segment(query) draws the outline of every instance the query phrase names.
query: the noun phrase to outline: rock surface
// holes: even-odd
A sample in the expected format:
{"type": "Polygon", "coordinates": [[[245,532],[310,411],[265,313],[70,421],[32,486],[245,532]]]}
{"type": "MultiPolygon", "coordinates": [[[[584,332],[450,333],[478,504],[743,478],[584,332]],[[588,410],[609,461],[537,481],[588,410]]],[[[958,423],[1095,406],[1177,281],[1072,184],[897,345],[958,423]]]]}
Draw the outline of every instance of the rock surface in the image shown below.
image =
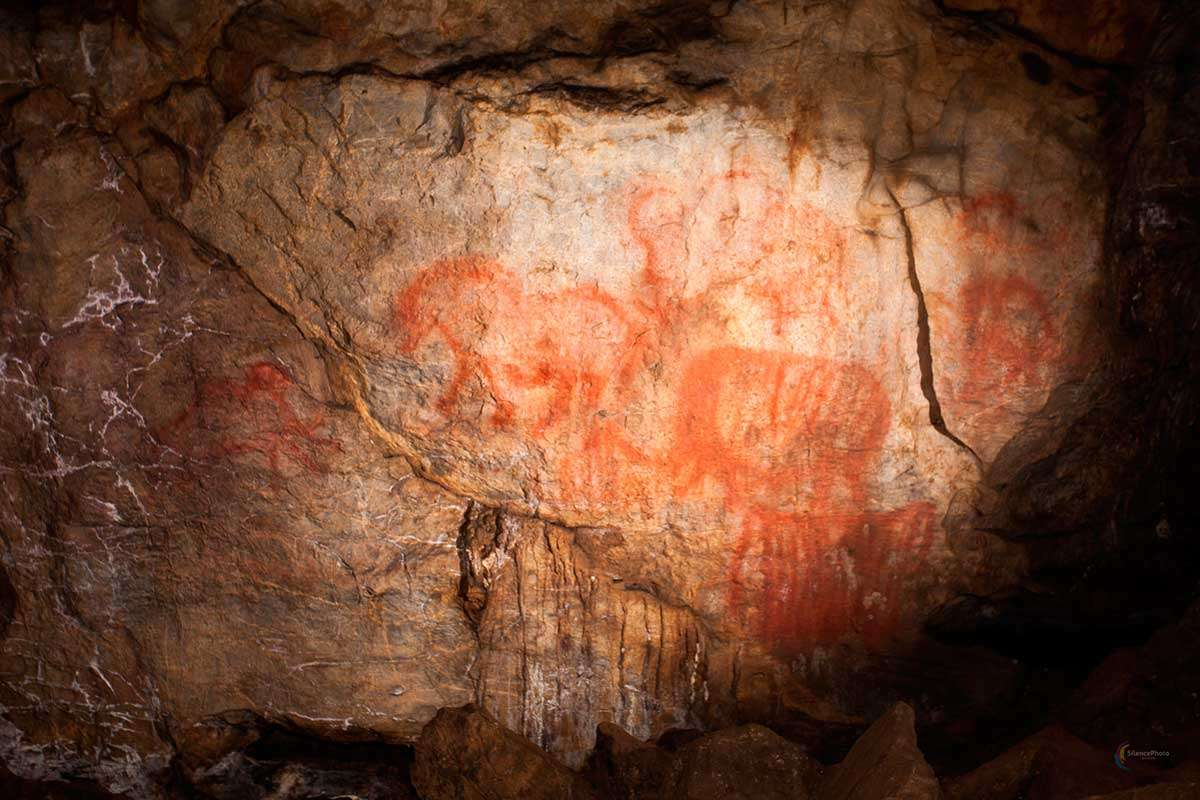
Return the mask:
{"type": "Polygon", "coordinates": [[[417,743],[412,775],[413,784],[423,800],[558,800],[591,800],[594,796],[591,789],[580,777],[556,762],[528,740],[502,726],[483,711],[469,706],[441,710],[426,727],[417,743]]]}
{"type": "Polygon", "coordinates": [[[676,754],[676,764],[671,777],[665,785],[664,796],[700,800],[715,800],[719,798],[777,800],[803,800],[811,796],[820,768],[799,747],[762,726],[751,724],[707,735],[682,747],[676,754]]]}
{"type": "Polygon", "coordinates": [[[898,703],[872,725],[857,742],[843,761],[830,769],[822,781],[816,795],[819,800],[940,800],[942,795],[938,781],[917,745],[913,709],[904,703],[898,703]]]}
{"type": "Polygon", "coordinates": [[[1059,727],[1052,727],[1033,736],[969,774],[944,782],[946,800],[1017,800],[1021,798],[1033,798],[1037,800],[1065,800],[1069,798],[1103,794],[1135,786],[1135,776],[1114,767],[1112,752],[1091,746],[1059,727]]]}
{"type": "MultiPolygon", "coordinates": [[[[1103,796],[1103,800],[1190,800],[1200,796],[1200,783],[1175,783],[1171,784],[1161,784],[1138,788],[1103,796]]],[[[1091,800],[1098,800],[1099,796],[1094,796],[1091,800]]]]}
{"type": "MultiPolygon", "coordinates": [[[[1069,625],[1109,620],[1118,634],[1169,621],[1195,589],[1194,508],[1187,490],[1200,304],[1191,278],[1197,94],[1187,50],[1198,24],[1184,5],[1092,0],[1082,29],[1053,1],[906,0],[690,2],[451,3],[150,1],[46,4],[0,11],[0,756],[20,779],[81,778],[108,792],[155,798],[172,779],[196,783],[271,725],[330,742],[414,743],[440,709],[471,703],[575,769],[591,754],[599,722],[648,741],[673,728],[717,729],[752,722],[856,730],[896,699],[920,697],[921,723],[953,733],[1008,712],[1014,696],[1042,706],[1027,663],[978,639],[1033,627],[1069,651],[1069,625]]],[[[1091,744],[1111,714],[1134,715],[1149,673],[1076,710],[1076,731],[1091,744]]]]}
{"type": "Polygon", "coordinates": [[[588,761],[585,773],[600,795],[618,800],[657,800],[672,771],[673,755],[652,743],[642,742],[612,723],[604,722],[597,727],[595,748],[588,761]]]}

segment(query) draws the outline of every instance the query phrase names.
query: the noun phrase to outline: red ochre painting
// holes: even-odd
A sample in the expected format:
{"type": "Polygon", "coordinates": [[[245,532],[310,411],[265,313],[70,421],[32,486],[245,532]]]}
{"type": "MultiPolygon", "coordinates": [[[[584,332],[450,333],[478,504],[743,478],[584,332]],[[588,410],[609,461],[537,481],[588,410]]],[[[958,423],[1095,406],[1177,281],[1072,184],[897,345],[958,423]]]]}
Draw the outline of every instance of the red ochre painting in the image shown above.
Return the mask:
{"type": "Polygon", "coordinates": [[[326,431],[326,424],[320,411],[304,414],[297,410],[295,395],[299,393],[287,372],[281,366],[263,361],[249,365],[238,377],[206,379],[200,383],[194,401],[159,432],[161,438],[190,457],[206,459],[249,459],[276,472],[298,469],[314,473],[326,471],[326,454],[341,447],[326,431]]]}
{"type": "Polygon", "coordinates": [[[1088,319],[1065,319],[1053,303],[1056,297],[1079,297],[1080,288],[1069,283],[1077,277],[1076,264],[1088,250],[1086,226],[1066,222],[1090,217],[1052,197],[1042,202],[1034,219],[1029,210],[1010,193],[994,192],[966,200],[954,218],[954,238],[965,274],[953,296],[933,298],[946,312],[933,323],[943,334],[937,345],[945,362],[956,366],[954,370],[942,370],[943,404],[950,423],[986,458],[993,456],[1026,416],[1037,411],[1047,398],[1048,390],[1069,373],[1078,373],[1091,359],[1097,342],[1088,340],[1088,319]]]}
{"type": "MultiPolygon", "coordinates": [[[[604,509],[650,507],[665,493],[678,502],[716,497],[735,534],[725,578],[727,607],[771,646],[788,652],[854,635],[871,644],[885,641],[900,620],[901,589],[922,566],[937,533],[936,509],[926,501],[880,510],[873,503],[884,444],[894,417],[892,404],[872,363],[790,352],[786,326],[798,318],[817,319],[829,342],[848,334],[841,321],[851,313],[843,282],[848,247],[842,231],[816,207],[790,200],[749,169],[731,170],[688,195],[664,179],[643,179],[625,191],[627,241],[642,263],[627,292],[614,293],[591,284],[555,291],[527,289],[523,279],[497,260],[474,255],[429,264],[395,296],[393,320],[399,351],[406,358],[443,365],[448,371],[430,405],[447,420],[468,420],[484,434],[553,442],[557,496],[602,516],[604,509]],[[734,292],[742,309],[753,308],[763,321],[753,348],[725,333],[734,292]],[[701,276],[696,274],[696,252],[703,253],[701,276]]],[[[1006,381],[1035,381],[1021,366],[1029,342],[1053,339],[1054,323],[1036,289],[1013,279],[983,279],[966,287],[961,301],[971,346],[995,351],[988,368],[970,372],[966,391],[997,392],[1006,381]]]]}

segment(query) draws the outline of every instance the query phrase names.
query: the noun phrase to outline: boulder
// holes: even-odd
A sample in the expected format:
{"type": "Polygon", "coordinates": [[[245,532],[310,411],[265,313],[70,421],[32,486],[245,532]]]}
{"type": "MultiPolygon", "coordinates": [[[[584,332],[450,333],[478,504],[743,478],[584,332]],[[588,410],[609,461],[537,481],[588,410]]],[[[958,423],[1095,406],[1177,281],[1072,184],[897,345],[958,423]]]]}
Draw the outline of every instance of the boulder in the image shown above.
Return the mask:
{"type": "Polygon", "coordinates": [[[597,727],[595,748],[589,759],[585,773],[603,796],[617,800],[650,800],[658,797],[672,770],[674,758],[671,753],[651,743],[640,741],[612,722],[603,722],[597,727]]]}
{"type": "Polygon", "coordinates": [[[1136,781],[1133,773],[1120,770],[1113,762],[1113,752],[1092,746],[1056,724],[1024,740],[996,758],[965,775],[946,780],[943,786],[947,800],[1071,800],[1093,794],[1102,794],[1132,787],[1136,781]]]}
{"type": "Polygon", "coordinates": [[[842,762],[829,771],[819,788],[816,800],[939,800],[942,796],[938,781],[917,745],[913,708],[904,703],[897,703],[862,735],[842,762]]]}
{"type": "MultiPolygon", "coordinates": [[[[1064,712],[1065,725],[1076,735],[1110,752],[1125,741],[1138,748],[1167,751],[1176,764],[1200,759],[1200,602],[1195,602],[1173,623],[1158,630],[1140,648],[1115,651],[1099,665],[1077,691],[1064,712]]],[[[1150,776],[1168,765],[1143,762],[1138,765],[1150,776]]]]}
{"type": "Polygon", "coordinates": [[[417,744],[411,780],[423,800],[592,800],[594,793],[579,776],[557,762],[525,738],[503,727],[484,711],[469,705],[440,710],[422,732],[417,744]]]}
{"type": "Polygon", "coordinates": [[[748,724],[709,734],[684,745],[676,754],[672,772],[662,796],[684,800],[808,800],[816,782],[818,767],[798,745],[757,724],[748,724]]]}

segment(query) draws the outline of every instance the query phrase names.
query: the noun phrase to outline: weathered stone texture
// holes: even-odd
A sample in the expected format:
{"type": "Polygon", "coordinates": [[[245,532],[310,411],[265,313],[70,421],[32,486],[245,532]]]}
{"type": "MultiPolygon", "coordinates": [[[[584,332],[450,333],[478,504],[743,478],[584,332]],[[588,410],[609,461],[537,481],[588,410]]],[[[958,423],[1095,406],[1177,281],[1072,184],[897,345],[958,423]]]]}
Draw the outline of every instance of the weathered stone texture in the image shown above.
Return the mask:
{"type": "Polygon", "coordinates": [[[818,780],[819,768],[800,747],[759,725],[751,724],[728,729],[704,736],[684,746],[677,752],[672,776],[664,783],[662,796],[693,800],[715,800],[719,798],[767,800],[805,800],[813,795],[818,780]]]}

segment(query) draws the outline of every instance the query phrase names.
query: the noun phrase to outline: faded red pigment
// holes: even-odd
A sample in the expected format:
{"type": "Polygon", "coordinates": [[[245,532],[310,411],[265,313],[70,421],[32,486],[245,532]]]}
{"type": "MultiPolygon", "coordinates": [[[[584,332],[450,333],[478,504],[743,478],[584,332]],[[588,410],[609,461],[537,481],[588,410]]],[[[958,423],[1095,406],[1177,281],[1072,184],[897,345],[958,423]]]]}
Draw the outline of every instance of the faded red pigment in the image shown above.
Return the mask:
{"type": "Polygon", "coordinates": [[[967,282],[961,290],[960,311],[967,351],[973,355],[967,362],[967,375],[959,397],[969,402],[988,403],[1005,393],[1022,392],[1040,387],[1044,382],[1042,371],[1057,360],[1061,347],[1055,323],[1043,294],[1027,279],[1014,275],[980,275],[967,282]]]}
{"type": "Polygon", "coordinates": [[[208,379],[200,382],[195,400],[160,432],[163,439],[180,447],[191,456],[205,459],[257,456],[274,471],[281,471],[290,463],[314,473],[326,471],[323,451],[341,448],[336,440],[321,433],[325,427],[324,417],[319,411],[304,416],[297,411],[291,399],[295,384],[283,368],[267,362],[259,362],[246,367],[241,378],[208,379]]]}
{"type": "MultiPolygon", "coordinates": [[[[1005,441],[994,432],[1010,430],[1044,404],[1048,387],[1069,373],[1078,373],[1095,355],[1096,342],[1077,328],[1089,329],[1086,318],[1071,327],[1049,300],[1068,291],[1077,298],[1079,289],[1068,284],[1076,272],[1067,267],[1086,250],[1085,232],[1067,222],[1084,216],[1066,200],[1050,198],[1041,202],[1037,220],[1012,194],[995,192],[964,200],[952,226],[967,275],[949,306],[952,313],[942,328],[951,361],[961,368],[945,372],[948,420],[965,436],[974,438],[977,451],[989,458],[1005,441]]],[[[1077,302],[1074,311],[1085,307],[1077,302]]]]}
{"type": "Polygon", "coordinates": [[[890,403],[873,374],[859,365],[791,354],[725,348],[708,352],[691,362],[683,380],[676,430],[675,473],[686,489],[707,478],[719,485],[742,525],[728,573],[730,608],[748,608],[762,637],[783,650],[797,651],[808,645],[835,640],[852,629],[869,644],[880,644],[899,622],[899,592],[932,542],[933,507],[919,502],[894,512],[864,512],[891,417],[890,403]]]}

